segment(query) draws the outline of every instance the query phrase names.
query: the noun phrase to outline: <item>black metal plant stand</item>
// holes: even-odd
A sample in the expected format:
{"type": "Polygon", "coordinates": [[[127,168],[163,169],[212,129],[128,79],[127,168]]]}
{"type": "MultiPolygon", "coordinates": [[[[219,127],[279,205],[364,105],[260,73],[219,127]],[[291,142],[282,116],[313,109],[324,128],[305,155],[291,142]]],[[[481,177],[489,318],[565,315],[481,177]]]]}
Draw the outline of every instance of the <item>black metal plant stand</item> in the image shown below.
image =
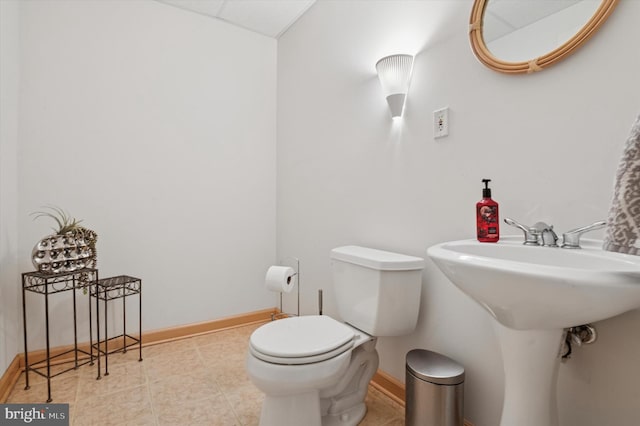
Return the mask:
{"type": "Polygon", "coordinates": [[[101,279],[97,281],[96,285],[91,287],[91,296],[96,298],[96,309],[97,339],[96,343],[92,345],[92,354],[95,347],[97,354],[98,375],[96,379],[101,379],[101,370],[100,355],[103,354],[105,358],[105,376],[109,375],[108,368],[108,355],[117,352],[122,352],[126,353],[128,347],[135,345],[139,346],[139,361],[142,361],[142,284],[141,279],[125,275],[101,279]],[[108,317],[107,302],[116,299],[122,299],[123,309],[123,333],[117,336],[108,338],[108,317]],[[137,338],[126,333],[126,297],[137,294],[139,297],[139,315],[138,319],[139,329],[139,333],[137,338]],[[100,334],[100,300],[104,301],[104,340],[101,341],[100,334]],[[109,343],[117,339],[122,339],[122,345],[110,351],[109,350],[109,343]]]}
{"type": "Polygon", "coordinates": [[[48,398],[46,402],[51,402],[51,378],[77,368],[88,363],[93,364],[93,346],[91,324],[91,301],[89,297],[89,313],[90,353],[78,348],[77,329],[77,305],[76,290],[90,288],[98,281],[98,270],[93,268],[85,268],[72,272],[54,273],[30,272],[22,274],[22,298],[24,345],[26,390],[30,389],[29,380],[29,372],[32,371],[47,379],[47,392],[48,398]],[[51,357],[50,345],[49,295],[71,291],[73,296],[73,316],[74,348],[51,357]],[[43,295],[45,299],[45,323],[46,345],[46,359],[29,364],[28,351],[26,291],[43,295]],[[60,363],[74,362],[74,366],[51,375],[51,363],[53,359],[62,358],[71,353],[74,355],[72,361],[64,361],[60,363]],[[86,354],[89,358],[81,361],[78,354],[86,354]],[[46,375],[42,370],[46,368],[46,375]]]}

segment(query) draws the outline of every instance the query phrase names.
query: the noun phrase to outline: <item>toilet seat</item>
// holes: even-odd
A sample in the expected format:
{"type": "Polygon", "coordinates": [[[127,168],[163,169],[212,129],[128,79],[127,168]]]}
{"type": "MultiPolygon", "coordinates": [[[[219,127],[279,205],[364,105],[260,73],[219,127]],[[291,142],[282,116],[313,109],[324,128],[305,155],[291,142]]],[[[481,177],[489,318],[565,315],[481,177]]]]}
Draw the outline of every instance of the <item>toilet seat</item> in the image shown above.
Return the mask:
{"type": "Polygon", "coordinates": [[[305,364],[321,362],[334,357],[352,348],[356,337],[353,329],[327,316],[313,315],[314,316],[293,317],[275,321],[264,325],[253,332],[250,338],[250,351],[253,356],[266,362],[275,364],[292,365],[305,364]]]}

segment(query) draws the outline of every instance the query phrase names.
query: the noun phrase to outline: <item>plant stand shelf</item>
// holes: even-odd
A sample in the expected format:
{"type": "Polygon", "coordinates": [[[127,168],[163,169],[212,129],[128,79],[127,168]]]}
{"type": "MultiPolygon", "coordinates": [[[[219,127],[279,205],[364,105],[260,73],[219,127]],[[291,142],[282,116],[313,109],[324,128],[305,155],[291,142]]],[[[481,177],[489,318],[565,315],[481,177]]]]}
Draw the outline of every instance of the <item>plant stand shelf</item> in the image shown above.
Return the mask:
{"type": "Polygon", "coordinates": [[[97,380],[101,379],[101,365],[100,356],[104,354],[105,362],[105,376],[109,375],[108,368],[108,356],[113,353],[120,352],[126,353],[128,347],[138,345],[139,349],[139,361],[142,361],[142,284],[141,279],[125,275],[106,278],[97,280],[95,285],[91,287],[90,295],[96,299],[96,309],[97,339],[95,344],[92,344],[92,351],[96,348],[97,354],[98,375],[97,380]],[[108,331],[108,301],[122,299],[123,323],[123,330],[122,334],[109,338],[108,331]],[[127,334],[126,327],[126,298],[133,295],[138,295],[138,324],[139,332],[138,337],[127,334]],[[100,301],[104,301],[104,339],[101,341],[100,332],[100,301]],[[116,348],[109,350],[109,344],[116,344],[116,348]]]}
{"type": "MultiPolygon", "coordinates": [[[[89,363],[93,366],[93,349],[88,352],[78,348],[77,329],[77,303],[76,290],[91,288],[98,280],[98,270],[93,268],[85,268],[70,272],[55,273],[37,272],[22,273],[22,298],[23,326],[26,390],[30,389],[29,380],[29,371],[33,372],[47,379],[47,403],[52,402],[51,391],[51,378],[89,363]],[[72,349],[51,356],[50,343],[49,297],[54,294],[72,291],[73,299],[73,324],[74,344],[72,349]],[[44,296],[46,349],[45,358],[30,364],[28,352],[28,335],[26,297],[27,292],[39,294],[44,296]],[[60,360],[61,364],[73,362],[73,367],[51,374],[51,366],[53,360],[60,360]],[[79,359],[79,353],[88,356],[88,358],[79,359]],[[69,354],[73,354],[73,360],[67,360],[69,354]]],[[[90,348],[93,348],[91,324],[91,302],[89,298],[89,320],[90,348]]]]}

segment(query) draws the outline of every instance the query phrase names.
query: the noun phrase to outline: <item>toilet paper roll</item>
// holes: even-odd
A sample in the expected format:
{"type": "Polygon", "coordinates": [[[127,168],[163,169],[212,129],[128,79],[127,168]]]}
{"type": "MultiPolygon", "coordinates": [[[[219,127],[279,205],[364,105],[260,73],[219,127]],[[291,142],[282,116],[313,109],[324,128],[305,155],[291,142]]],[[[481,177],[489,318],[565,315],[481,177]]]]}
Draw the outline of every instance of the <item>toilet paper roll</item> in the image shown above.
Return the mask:
{"type": "Polygon", "coordinates": [[[293,268],[284,266],[271,266],[266,273],[265,282],[266,288],[271,291],[289,293],[293,289],[295,281],[295,272],[293,268]]]}

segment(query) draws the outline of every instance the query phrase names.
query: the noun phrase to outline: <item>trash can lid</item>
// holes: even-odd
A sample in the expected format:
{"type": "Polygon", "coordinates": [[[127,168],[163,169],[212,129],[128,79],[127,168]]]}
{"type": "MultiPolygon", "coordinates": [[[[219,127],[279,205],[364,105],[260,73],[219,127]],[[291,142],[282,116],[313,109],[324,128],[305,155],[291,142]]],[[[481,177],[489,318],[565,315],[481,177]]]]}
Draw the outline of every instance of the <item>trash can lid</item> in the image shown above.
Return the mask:
{"type": "Polygon", "coordinates": [[[415,349],[408,352],[406,358],[406,365],[409,372],[418,378],[434,384],[445,385],[456,385],[464,382],[464,367],[453,360],[445,356],[435,352],[419,349],[415,349]]]}

